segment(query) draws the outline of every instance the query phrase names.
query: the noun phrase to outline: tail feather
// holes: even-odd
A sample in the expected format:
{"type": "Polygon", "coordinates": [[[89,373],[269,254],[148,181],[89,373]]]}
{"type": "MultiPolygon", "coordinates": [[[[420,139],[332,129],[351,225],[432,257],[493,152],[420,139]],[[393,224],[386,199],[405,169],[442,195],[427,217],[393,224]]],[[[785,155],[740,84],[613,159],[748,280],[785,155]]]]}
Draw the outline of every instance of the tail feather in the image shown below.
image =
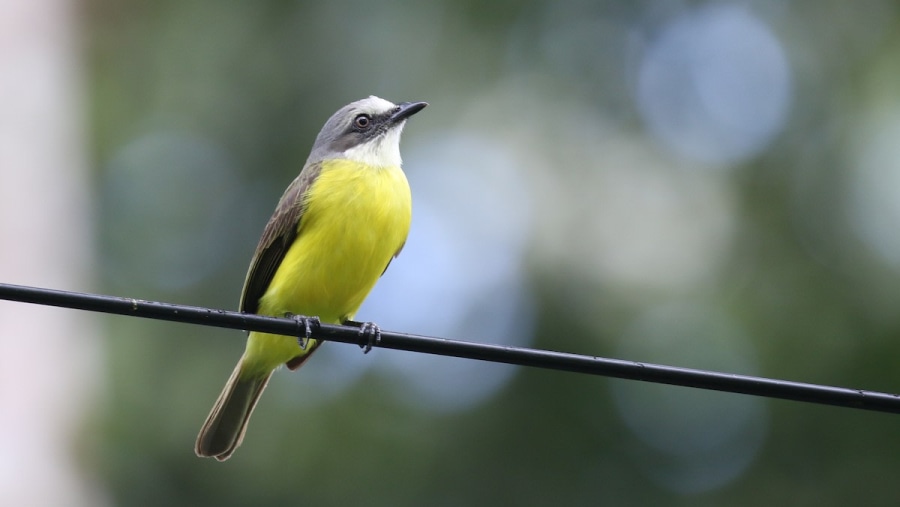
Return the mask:
{"type": "Polygon", "coordinates": [[[195,453],[200,457],[214,457],[221,462],[228,459],[242,441],[246,430],[247,423],[272,374],[272,370],[261,377],[242,378],[241,371],[243,363],[243,358],[237,365],[201,429],[195,445],[195,453]]]}

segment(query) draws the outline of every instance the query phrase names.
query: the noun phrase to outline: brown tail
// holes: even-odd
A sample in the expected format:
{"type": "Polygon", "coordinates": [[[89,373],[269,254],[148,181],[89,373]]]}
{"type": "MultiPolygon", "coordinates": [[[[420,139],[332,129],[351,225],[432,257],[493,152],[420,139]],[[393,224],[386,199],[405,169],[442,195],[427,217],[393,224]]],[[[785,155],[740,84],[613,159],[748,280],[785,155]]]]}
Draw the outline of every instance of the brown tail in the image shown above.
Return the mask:
{"type": "Polygon", "coordinates": [[[195,445],[195,453],[200,457],[214,457],[219,461],[227,460],[240,444],[245,434],[247,423],[272,374],[271,370],[263,377],[251,378],[241,378],[240,374],[243,360],[240,360],[201,429],[195,445]]]}

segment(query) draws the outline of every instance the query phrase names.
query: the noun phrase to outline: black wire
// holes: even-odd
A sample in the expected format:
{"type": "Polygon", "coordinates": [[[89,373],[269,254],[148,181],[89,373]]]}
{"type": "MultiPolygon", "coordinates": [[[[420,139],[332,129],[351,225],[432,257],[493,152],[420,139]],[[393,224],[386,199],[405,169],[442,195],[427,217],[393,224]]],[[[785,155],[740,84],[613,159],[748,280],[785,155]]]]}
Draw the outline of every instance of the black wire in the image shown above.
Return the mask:
{"type": "MultiPolygon", "coordinates": [[[[383,331],[377,347],[441,355],[666,384],[884,412],[900,413],[900,396],[893,394],[677,367],[516,347],[485,344],[383,331]]],[[[294,336],[304,335],[304,326],[295,319],[267,317],[236,312],[108,296],[4,284],[0,284],[0,299],[114,314],[294,336]]],[[[361,335],[358,327],[322,324],[312,327],[312,338],[367,346],[368,338],[361,335]]]]}

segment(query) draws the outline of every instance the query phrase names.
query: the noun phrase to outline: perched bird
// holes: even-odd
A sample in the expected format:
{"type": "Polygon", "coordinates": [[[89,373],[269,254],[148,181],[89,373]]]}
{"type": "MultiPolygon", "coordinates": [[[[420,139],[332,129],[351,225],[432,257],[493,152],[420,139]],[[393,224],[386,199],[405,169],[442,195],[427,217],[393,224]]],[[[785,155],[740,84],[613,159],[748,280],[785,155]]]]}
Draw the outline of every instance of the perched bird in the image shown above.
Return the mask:
{"type": "MultiPolygon", "coordinates": [[[[287,188],[266,226],[253,257],[245,280],[240,306],[242,312],[271,316],[311,316],[313,320],[334,324],[350,322],[375,283],[404,246],[411,222],[411,195],[407,180],[401,168],[399,142],[406,120],[427,106],[426,102],[407,102],[396,104],[373,95],[343,107],[330,117],[318,135],[307,160],[299,175],[287,188]]],[[[321,344],[310,336],[310,322],[304,319],[306,338],[251,332],[244,353],[212,409],[197,438],[194,450],[199,457],[214,457],[220,461],[227,460],[241,443],[249,417],[275,369],[285,363],[290,370],[298,369],[321,344]]],[[[365,323],[360,330],[376,338],[380,332],[372,323],[365,323]]]]}

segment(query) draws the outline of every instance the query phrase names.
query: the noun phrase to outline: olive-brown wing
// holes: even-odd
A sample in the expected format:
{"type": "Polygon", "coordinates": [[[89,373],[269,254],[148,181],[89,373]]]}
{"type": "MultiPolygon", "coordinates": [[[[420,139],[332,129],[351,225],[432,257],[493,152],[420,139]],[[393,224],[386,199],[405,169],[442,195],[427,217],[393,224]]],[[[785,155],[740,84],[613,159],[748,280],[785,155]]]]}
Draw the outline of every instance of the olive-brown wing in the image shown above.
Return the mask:
{"type": "Polygon", "coordinates": [[[240,311],[247,313],[257,313],[259,304],[259,300],[265,293],[275,273],[298,234],[299,226],[305,210],[305,197],[309,189],[321,172],[321,163],[315,163],[305,167],[285,191],[265,228],[251,262],[245,281],[240,304],[240,311]]]}

